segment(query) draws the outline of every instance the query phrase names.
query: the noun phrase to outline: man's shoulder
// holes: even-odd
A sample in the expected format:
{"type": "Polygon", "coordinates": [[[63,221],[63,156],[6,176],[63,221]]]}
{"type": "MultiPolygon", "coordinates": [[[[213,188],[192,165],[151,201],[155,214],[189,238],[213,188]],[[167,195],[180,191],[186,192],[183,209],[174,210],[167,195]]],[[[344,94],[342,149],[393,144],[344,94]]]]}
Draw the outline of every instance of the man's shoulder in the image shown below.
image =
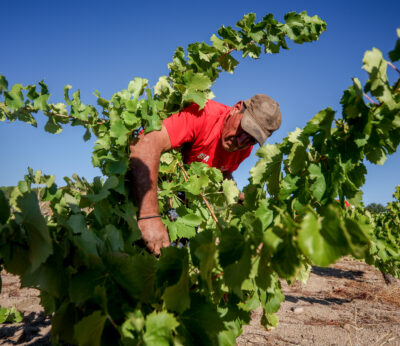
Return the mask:
{"type": "Polygon", "coordinates": [[[210,114],[223,113],[230,110],[232,108],[221,103],[217,102],[213,100],[208,100],[204,108],[205,112],[210,114]]]}
{"type": "Polygon", "coordinates": [[[208,100],[205,105],[204,108],[200,109],[200,106],[195,103],[193,103],[182,111],[180,112],[182,113],[191,114],[197,116],[195,117],[210,116],[216,116],[218,117],[222,115],[226,115],[230,110],[232,108],[221,103],[217,102],[213,100],[208,100]]]}

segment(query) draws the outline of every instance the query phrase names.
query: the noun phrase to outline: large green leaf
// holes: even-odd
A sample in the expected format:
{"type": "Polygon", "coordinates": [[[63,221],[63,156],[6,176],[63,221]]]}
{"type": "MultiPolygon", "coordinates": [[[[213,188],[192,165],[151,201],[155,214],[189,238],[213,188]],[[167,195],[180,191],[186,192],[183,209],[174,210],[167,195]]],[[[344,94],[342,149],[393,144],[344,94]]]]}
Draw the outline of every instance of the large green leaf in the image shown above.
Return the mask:
{"type": "Polygon", "coordinates": [[[30,246],[29,249],[29,259],[31,263],[31,271],[35,271],[48,257],[53,252],[52,241],[45,220],[41,214],[36,194],[34,192],[30,192],[18,197],[17,202],[18,207],[21,209],[21,217],[22,227],[26,229],[29,239],[30,246]]]}
{"type": "Polygon", "coordinates": [[[148,315],[145,322],[145,332],[143,336],[144,342],[148,345],[153,345],[168,346],[173,344],[173,333],[175,329],[179,324],[176,319],[173,315],[165,311],[158,312],[154,311],[154,312],[148,315]]]}
{"type": "Polygon", "coordinates": [[[188,257],[188,251],[184,248],[180,249],[171,247],[162,250],[162,255],[160,260],[158,263],[158,269],[157,274],[159,286],[166,288],[163,294],[163,298],[167,309],[181,313],[187,309],[190,305],[189,288],[189,279],[188,270],[189,266],[188,257]]]}
{"type": "Polygon", "coordinates": [[[74,326],[74,335],[79,345],[86,346],[94,346],[101,345],[101,338],[103,331],[104,325],[106,321],[106,316],[103,315],[101,311],[95,311],[90,315],[84,318],[80,321],[74,326]]]}
{"type": "Polygon", "coordinates": [[[224,325],[220,316],[218,313],[216,305],[208,302],[204,298],[198,294],[192,293],[191,296],[191,307],[183,313],[180,318],[181,323],[187,332],[183,334],[186,337],[185,344],[192,345],[192,344],[203,345],[211,345],[216,344],[218,333],[224,329],[224,325]]]}
{"type": "MultiPolygon", "coordinates": [[[[314,264],[321,266],[327,266],[333,263],[344,254],[347,247],[347,243],[341,243],[342,247],[338,246],[341,244],[334,244],[321,234],[322,227],[321,223],[313,212],[309,212],[304,218],[303,222],[302,222],[298,237],[298,244],[303,253],[311,259],[314,264]]],[[[330,217],[329,221],[331,232],[329,230],[325,230],[326,233],[331,234],[334,232],[340,231],[339,220],[336,220],[330,217]]],[[[328,227],[328,223],[324,223],[324,226],[328,227]]]]}
{"type": "Polygon", "coordinates": [[[195,238],[191,239],[190,243],[190,247],[192,259],[193,264],[199,268],[200,272],[200,276],[203,280],[207,282],[209,288],[211,287],[212,271],[214,267],[215,262],[215,258],[216,248],[215,239],[211,230],[205,230],[197,234],[195,238]]]}
{"type": "Polygon", "coordinates": [[[134,80],[129,83],[128,87],[128,91],[133,94],[133,99],[137,99],[143,94],[144,90],[148,84],[148,80],[143,78],[135,77],[134,80]]]}
{"type": "Polygon", "coordinates": [[[237,203],[237,202],[239,195],[240,192],[236,185],[235,181],[225,179],[222,184],[223,190],[226,200],[229,205],[237,203]]]}
{"type": "Polygon", "coordinates": [[[134,299],[139,299],[144,302],[149,302],[152,300],[154,292],[156,276],[156,260],[154,256],[147,254],[131,256],[123,253],[116,252],[109,254],[106,258],[106,263],[113,279],[134,299]]]}

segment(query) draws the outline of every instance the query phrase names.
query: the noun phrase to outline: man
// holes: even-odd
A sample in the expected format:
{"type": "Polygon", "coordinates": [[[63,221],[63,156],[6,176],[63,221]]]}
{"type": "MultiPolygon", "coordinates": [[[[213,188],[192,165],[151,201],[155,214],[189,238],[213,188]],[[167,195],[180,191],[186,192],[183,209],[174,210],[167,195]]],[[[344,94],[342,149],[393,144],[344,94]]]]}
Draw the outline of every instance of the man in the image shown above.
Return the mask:
{"type": "Polygon", "coordinates": [[[160,249],[170,245],[168,233],[159,215],[157,197],[157,184],[159,161],[162,153],[171,149],[181,147],[185,163],[190,163],[196,161],[204,162],[210,166],[220,169],[226,179],[232,179],[232,173],[245,158],[249,156],[254,144],[258,142],[261,146],[271,134],[281,126],[281,115],[278,103],[266,95],[258,94],[248,100],[238,102],[232,108],[210,100],[203,109],[199,110],[198,105],[194,104],[164,120],[160,131],[154,131],[140,137],[136,144],[130,146],[131,153],[130,155],[133,180],[133,190],[139,211],[138,216],[138,224],[142,234],[142,238],[150,251],[157,255],[160,254],[160,249]]]}

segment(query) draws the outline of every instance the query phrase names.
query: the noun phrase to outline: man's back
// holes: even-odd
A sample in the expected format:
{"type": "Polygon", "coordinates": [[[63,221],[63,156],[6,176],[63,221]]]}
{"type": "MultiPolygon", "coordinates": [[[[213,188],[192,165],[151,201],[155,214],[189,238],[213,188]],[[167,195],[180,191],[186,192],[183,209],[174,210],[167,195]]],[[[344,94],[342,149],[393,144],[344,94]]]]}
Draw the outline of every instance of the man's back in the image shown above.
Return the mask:
{"type": "Polygon", "coordinates": [[[171,143],[173,149],[181,147],[185,163],[198,162],[203,162],[224,172],[232,173],[239,165],[242,161],[250,155],[252,147],[247,148],[243,150],[232,152],[228,152],[224,150],[221,144],[221,134],[224,121],[232,108],[212,100],[209,100],[204,108],[200,111],[198,105],[194,104],[164,120],[163,124],[167,129],[171,143]]]}

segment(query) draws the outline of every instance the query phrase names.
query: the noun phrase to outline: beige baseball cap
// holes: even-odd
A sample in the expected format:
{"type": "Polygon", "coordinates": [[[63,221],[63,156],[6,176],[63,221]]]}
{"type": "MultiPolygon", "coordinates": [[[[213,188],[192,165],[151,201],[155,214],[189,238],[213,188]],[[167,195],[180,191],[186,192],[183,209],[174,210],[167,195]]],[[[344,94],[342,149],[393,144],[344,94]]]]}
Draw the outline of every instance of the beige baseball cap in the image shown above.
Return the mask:
{"type": "Polygon", "coordinates": [[[245,109],[244,114],[241,120],[241,126],[243,130],[255,138],[261,147],[265,143],[266,139],[276,130],[280,127],[282,121],[280,109],[278,103],[268,96],[263,94],[257,94],[244,102],[245,109]]]}

